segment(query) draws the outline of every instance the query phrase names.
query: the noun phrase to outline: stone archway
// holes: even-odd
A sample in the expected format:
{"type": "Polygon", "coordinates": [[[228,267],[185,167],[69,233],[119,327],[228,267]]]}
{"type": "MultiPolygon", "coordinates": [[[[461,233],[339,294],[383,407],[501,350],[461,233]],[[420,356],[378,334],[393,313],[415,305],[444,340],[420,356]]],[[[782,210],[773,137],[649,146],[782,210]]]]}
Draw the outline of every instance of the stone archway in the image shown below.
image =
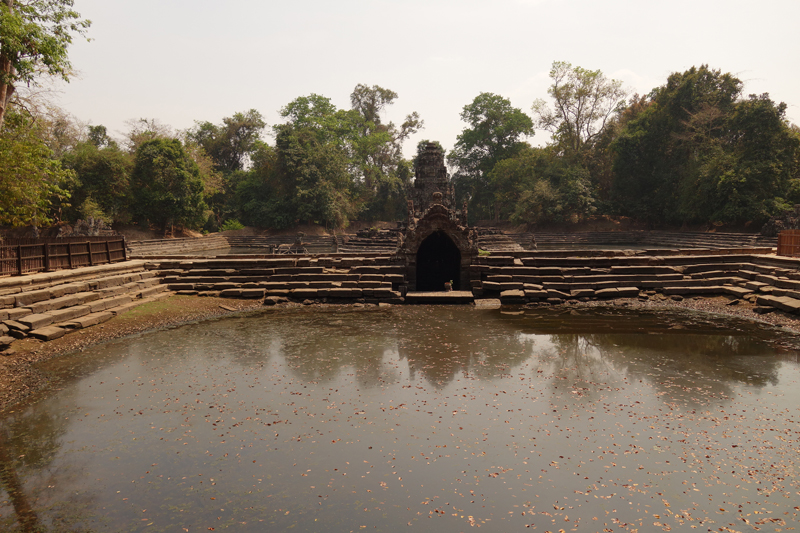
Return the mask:
{"type": "Polygon", "coordinates": [[[461,252],[450,237],[443,231],[439,230],[432,233],[424,239],[417,250],[416,259],[416,291],[443,291],[445,282],[453,280],[453,290],[459,290],[461,281],[461,252]]]}

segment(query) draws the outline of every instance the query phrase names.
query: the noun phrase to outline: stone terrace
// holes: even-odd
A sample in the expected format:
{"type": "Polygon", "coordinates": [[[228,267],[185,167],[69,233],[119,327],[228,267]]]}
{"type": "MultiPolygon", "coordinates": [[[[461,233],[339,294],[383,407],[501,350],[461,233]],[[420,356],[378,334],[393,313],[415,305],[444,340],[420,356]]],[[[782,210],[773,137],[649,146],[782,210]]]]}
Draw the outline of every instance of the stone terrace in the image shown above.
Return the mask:
{"type": "MultiPolygon", "coordinates": [[[[406,299],[406,267],[398,258],[387,254],[338,254],[312,256],[280,255],[251,258],[159,258],[0,279],[0,353],[10,354],[13,341],[28,336],[47,341],[104,321],[139,304],[176,293],[189,295],[260,299],[268,306],[286,301],[332,303],[414,303],[414,297],[406,299]]],[[[744,248],[731,250],[611,251],[517,251],[478,257],[469,272],[472,293],[477,298],[500,298],[502,304],[551,303],[622,298],[658,299],[721,295],[753,301],[763,310],[779,309],[791,313],[800,313],[800,259],[773,256],[769,248],[744,248]]]]}
{"type": "Polygon", "coordinates": [[[0,278],[0,352],[7,351],[14,341],[28,336],[47,341],[60,337],[71,331],[101,323],[144,302],[156,300],[170,295],[155,272],[145,269],[145,261],[128,261],[115,264],[15,277],[0,278]]]}
{"type": "Polygon", "coordinates": [[[301,301],[308,300],[332,302],[351,301],[362,298],[367,302],[403,303],[399,290],[405,283],[405,267],[390,256],[374,255],[370,256],[275,256],[267,258],[246,259],[240,257],[233,259],[221,259],[163,260],[151,262],[147,267],[154,270],[169,290],[182,294],[207,294],[240,298],[264,298],[267,305],[274,304],[288,297],[301,301]]]}
{"type": "Polygon", "coordinates": [[[650,255],[644,254],[629,256],[600,251],[593,257],[573,257],[544,252],[529,252],[513,255],[480,257],[469,273],[474,294],[484,297],[499,297],[504,304],[520,304],[532,302],[560,303],[566,300],[583,300],[637,297],[644,299],[669,297],[678,298],[688,295],[727,295],[752,301],[761,306],[776,308],[793,313],[800,313],[800,260],[763,254],[769,249],[721,252],[717,250],[675,252],[675,255],[650,255]]]}

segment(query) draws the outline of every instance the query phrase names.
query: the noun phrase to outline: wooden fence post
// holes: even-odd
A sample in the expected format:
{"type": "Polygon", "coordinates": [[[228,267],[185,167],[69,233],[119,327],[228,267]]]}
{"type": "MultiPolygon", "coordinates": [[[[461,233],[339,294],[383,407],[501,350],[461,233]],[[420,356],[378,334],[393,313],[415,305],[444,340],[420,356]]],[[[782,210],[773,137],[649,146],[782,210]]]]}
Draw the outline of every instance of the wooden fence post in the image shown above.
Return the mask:
{"type": "Polygon", "coordinates": [[[50,257],[49,252],[49,246],[47,243],[43,243],[42,246],[43,247],[44,271],[47,272],[51,271],[50,257]]]}
{"type": "Polygon", "coordinates": [[[67,251],[69,268],[72,269],[74,268],[73,263],[72,248],[72,244],[71,242],[67,242],[68,247],[67,251]]]}
{"type": "Polygon", "coordinates": [[[92,254],[93,250],[92,249],[92,245],[91,241],[87,241],[88,257],[89,262],[89,266],[94,266],[93,256],[92,254]]]}
{"type": "Polygon", "coordinates": [[[21,245],[17,245],[17,265],[18,275],[22,276],[22,269],[23,271],[22,262],[22,247],[21,245]]]}

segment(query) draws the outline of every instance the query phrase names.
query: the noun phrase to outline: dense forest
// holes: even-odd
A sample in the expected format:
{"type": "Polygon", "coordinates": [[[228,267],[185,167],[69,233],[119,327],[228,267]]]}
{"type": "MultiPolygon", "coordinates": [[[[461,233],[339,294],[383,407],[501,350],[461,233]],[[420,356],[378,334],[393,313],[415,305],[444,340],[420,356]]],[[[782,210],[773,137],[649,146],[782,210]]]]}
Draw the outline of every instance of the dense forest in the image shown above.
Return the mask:
{"type": "MultiPolygon", "coordinates": [[[[16,90],[44,76],[69,76],[66,46],[89,26],[64,2],[48,2],[35,14],[7,2],[0,4],[0,226],[40,226],[92,217],[111,223],[133,223],[162,230],[174,226],[215,231],[248,225],[281,229],[305,222],[341,229],[353,221],[399,220],[406,215],[406,188],[414,176],[414,159],[403,158],[403,142],[423,128],[423,118],[411,111],[400,125],[383,120],[388,107],[396,104],[399,95],[383,86],[358,84],[350,96],[350,108],[340,110],[324,95],[299,96],[281,108],[282,123],[268,126],[255,108],[214,122],[198,121],[189,130],[175,131],[154,119],[132,120],[124,139],[112,139],[103,125],[86,125],[29,91],[16,90]],[[51,20],[46,32],[35,21],[51,20]]],[[[463,107],[460,119],[466,124],[446,157],[459,201],[467,201],[471,220],[507,221],[532,225],[581,221],[593,215],[622,215],[656,226],[718,224],[759,226],[770,217],[800,202],[800,129],[786,120],[786,104],[773,102],[768,94],[745,95],[742,80],[705,65],[674,73],[646,95],[629,95],[619,81],[609,79],[602,72],[554,61],[547,98],[534,101],[526,113],[500,94],[481,93],[463,107]],[[550,133],[546,146],[533,146],[535,131],[550,133]]]]}

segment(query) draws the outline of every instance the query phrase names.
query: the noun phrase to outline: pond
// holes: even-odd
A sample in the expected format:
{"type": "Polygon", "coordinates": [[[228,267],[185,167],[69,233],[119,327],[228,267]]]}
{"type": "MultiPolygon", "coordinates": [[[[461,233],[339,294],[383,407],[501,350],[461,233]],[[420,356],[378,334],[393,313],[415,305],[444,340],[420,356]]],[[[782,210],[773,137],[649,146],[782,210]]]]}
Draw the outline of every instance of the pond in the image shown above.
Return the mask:
{"type": "Polygon", "coordinates": [[[543,531],[779,530],[799,526],[800,366],[788,334],[762,325],[716,316],[673,312],[645,313],[616,308],[482,310],[468,307],[396,306],[271,309],[121,339],[52,361],[40,370],[55,377],[54,389],[6,413],[0,424],[0,530],[5,531],[323,531],[394,531],[411,527],[455,533],[475,526],[502,532],[528,527],[543,531]]]}

